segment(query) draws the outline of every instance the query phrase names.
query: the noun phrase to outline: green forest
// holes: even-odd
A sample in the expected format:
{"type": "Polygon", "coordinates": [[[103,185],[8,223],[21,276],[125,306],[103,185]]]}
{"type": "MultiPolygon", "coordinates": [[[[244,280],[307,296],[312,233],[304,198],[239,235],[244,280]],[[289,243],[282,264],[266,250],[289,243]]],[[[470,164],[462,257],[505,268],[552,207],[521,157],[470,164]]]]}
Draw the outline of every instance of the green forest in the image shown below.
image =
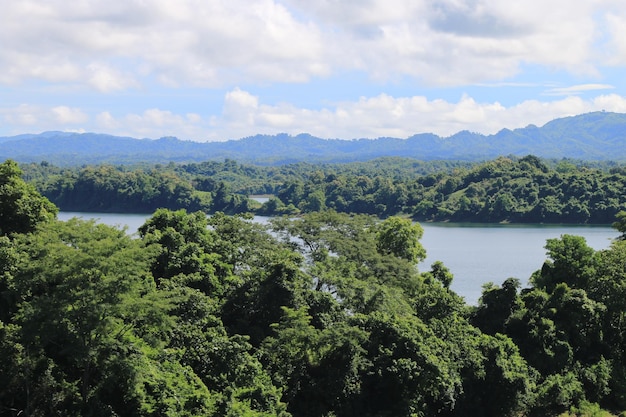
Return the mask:
{"type": "Polygon", "coordinates": [[[332,172],[300,165],[289,171],[264,171],[255,185],[245,166],[225,161],[243,172],[223,170],[210,175],[209,165],[119,168],[105,166],[63,170],[43,163],[22,168],[11,160],[0,164],[0,416],[242,416],[246,417],[531,416],[626,416],[626,216],[621,195],[622,168],[572,168],[569,162],[550,166],[530,156],[519,160],[500,159],[476,166],[449,166],[438,173],[429,166],[413,166],[416,175],[382,166],[347,166],[332,172]],[[420,241],[424,229],[406,215],[431,218],[463,212],[453,207],[464,197],[483,206],[474,210],[492,220],[514,220],[532,211],[533,194],[542,202],[548,189],[555,191],[551,214],[575,206],[588,213],[588,221],[611,220],[621,235],[608,249],[595,251],[580,237],[568,235],[546,241],[547,258],[523,288],[520,281],[509,277],[500,284],[486,283],[478,305],[470,306],[449,288],[454,277],[440,261],[421,272],[416,266],[426,255],[420,241]],[[79,219],[57,221],[58,208],[46,196],[71,207],[79,202],[74,190],[91,190],[107,195],[84,194],[85,206],[94,209],[133,207],[130,201],[159,206],[133,237],[124,230],[79,219]],[[276,216],[266,225],[252,222],[250,213],[231,215],[223,213],[268,209],[267,204],[251,207],[246,195],[262,188],[299,216],[276,216]],[[497,218],[487,201],[506,188],[516,202],[505,218],[497,218]],[[373,212],[338,206],[340,194],[346,203],[374,199],[373,212]],[[430,193],[435,211],[430,213],[416,196],[430,193]],[[388,193],[404,194],[406,198],[395,204],[388,193]],[[368,169],[380,170],[380,177],[367,175],[368,169]],[[380,195],[370,194],[374,183],[379,185],[380,195]],[[339,194],[337,189],[364,191],[339,194]]]}
{"type": "Polygon", "coordinates": [[[61,168],[45,163],[22,165],[23,178],[63,211],[153,213],[157,208],[184,209],[188,211],[221,212],[229,214],[252,213],[271,216],[310,213],[328,209],[347,214],[367,214],[382,218],[393,216],[409,217],[417,221],[450,221],[473,222],[611,224],[619,211],[626,209],[626,166],[608,162],[595,163],[569,160],[544,160],[531,155],[522,158],[504,157],[481,163],[453,161],[418,161],[405,158],[386,158],[346,164],[311,164],[301,163],[270,167],[247,165],[231,160],[193,164],[142,165],[128,166],[99,165],[61,168]],[[270,199],[262,204],[250,199],[255,194],[270,195],[270,199]]]}

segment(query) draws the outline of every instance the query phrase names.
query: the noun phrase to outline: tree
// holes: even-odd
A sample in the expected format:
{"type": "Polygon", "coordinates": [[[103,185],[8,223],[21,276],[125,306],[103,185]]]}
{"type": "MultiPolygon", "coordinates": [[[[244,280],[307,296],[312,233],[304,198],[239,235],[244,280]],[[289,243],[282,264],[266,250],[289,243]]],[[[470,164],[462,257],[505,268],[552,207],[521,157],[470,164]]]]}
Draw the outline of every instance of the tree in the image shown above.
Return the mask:
{"type": "Polygon", "coordinates": [[[272,325],[276,335],[266,338],[261,350],[262,356],[277,385],[284,387],[285,400],[289,402],[289,411],[297,416],[310,417],[356,415],[360,403],[361,377],[369,363],[363,358],[365,352],[362,346],[368,336],[363,330],[342,322],[320,329],[312,325],[312,317],[308,315],[305,308],[296,309],[284,308],[284,313],[280,322],[272,325]]]}
{"type": "MultiPolygon", "coordinates": [[[[9,318],[10,326],[0,346],[19,367],[19,372],[9,386],[0,385],[0,398],[10,391],[13,407],[27,415],[137,415],[206,415],[211,411],[210,395],[196,375],[178,361],[175,353],[164,348],[173,327],[169,301],[158,292],[148,272],[148,262],[154,251],[143,246],[141,240],[131,239],[123,230],[74,219],[67,222],[50,222],[35,233],[17,236],[18,264],[12,289],[18,302],[16,312],[9,318]]],[[[6,363],[0,363],[0,370],[6,371],[6,363]]]]}
{"type": "Polygon", "coordinates": [[[203,212],[187,213],[184,209],[173,211],[166,209],[159,209],[139,229],[139,234],[147,244],[155,244],[159,249],[159,254],[154,260],[152,266],[152,274],[159,285],[162,279],[171,279],[177,277],[185,281],[189,285],[208,293],[220,290],[220,284],[216,276],[216,265],[220,265],[219,256],[211,253],[210,248],[214,240],[214,234],[208,229],[207,217],[203,212]]]}
{"type": "Polygon", "coordinates": [[[8,160],[0,165],[0,235],[9,235],[13,233],[26,233],[32,231],[38,224],[55,218],[58,210],[50,201],[37,192],[33,185],[27,183],[21,178],[22,172],[15,161],[8,160]]]}
{"type": "Polygon", "coordinates": [[[482,332],[492,335],[499,333],[505,333],[505,326],[507,321],[513,312],[520,308],[520,302],[517,292],[521,285],[518,279],[514,278],[509,278],[503,282],[502,287],[498,287],[491,283],[484,285],[483,290],[478,307],[474,310],[472,318],[473,324],[480,328],[482,332]]]}
{"type": "Polygon", "coordinates": [[[423,229],[418,223],[414,223],[409,219],[393,216],[386,219],[377,226],[377,248],[380,253],[385,254],[392,254],[400,258],[406,259],[414,264],[418,263],[426,257],[426,252],[419,240],[423,234],[423,229]]]}
{"type": "Polygon", "coordinates": [[[550,293],[559,283],[565,283],[572,288],[587,288],[590,277],[594,275],[593,266],[594,249],[588,246],[584,238],[580,236],[568,235],[566,234],[557,239],[548,239],[545,247],[551,260],[546,261],[541,270],[533,274],[532,281],[535,287],[543,289],[550,293]]]}
{"type": "Polygon", "coordinates": [[[464,339],[465,352],[469,359],[462,359],[468,363],[462,370],[464,394],[456,405],[455,415],[462,416],[483,416],[487,417],[516,416],[526,415],[525,411],[531,404],[536,372],[530,368],[511,339],[501,334],[490,336],[482,334],[464,339]]]}
{"type": "Polygon", "coordinates": [[[430,272],[431,276],[442,284],[444,288],[449,289],[454,277],[448,268],[440,261],[435,261],[431,266],[431,270],[430,272]]]}
{"type": "Polygon", "coordinates": [[[462,389],[462,382],[455,361],[444,353],[448,348],[445,342],[434,335],[432,330],[416,317],[408,315],[404,316],[374,313],[367,316],[354,318],[359,326],[370,335],[363,346],[367,352],[367,359],[371,364],[362,377],[361,397],[355,415],[390,416],[433,415],[449,415],[454,408],[455,402],[462,389]]]}
{"type": "Polygon", "coordinates": [[[613,228],[614,228],[620,232],[622,234],[617,238],[620,240],[626,240],[626,211],[621,211],[616,215],[617,221],[612,224],[613,228]]]}

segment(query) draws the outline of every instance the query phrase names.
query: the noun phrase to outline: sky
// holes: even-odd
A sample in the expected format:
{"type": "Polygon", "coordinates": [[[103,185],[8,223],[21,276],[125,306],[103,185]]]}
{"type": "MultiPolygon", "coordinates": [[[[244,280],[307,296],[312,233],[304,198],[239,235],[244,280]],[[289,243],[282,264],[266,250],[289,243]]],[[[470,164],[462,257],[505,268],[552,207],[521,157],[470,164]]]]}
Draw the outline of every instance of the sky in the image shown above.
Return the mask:
{"type": "Polygon", "coordinates": [[[445,137],[462,130],[490,134],[533,124],[540,126],[553,119],[595,111],[626,112],[626,9],[622,0],[76,0],[4,0],[0,2],[0,136],[51,131],[94,132],[141,138],[174,136],[184,140],[221,141],[262,134],[305,133],[320,137],[346,139],[388,137],[406,138],[419,133],[433,133],[445,137]]]}

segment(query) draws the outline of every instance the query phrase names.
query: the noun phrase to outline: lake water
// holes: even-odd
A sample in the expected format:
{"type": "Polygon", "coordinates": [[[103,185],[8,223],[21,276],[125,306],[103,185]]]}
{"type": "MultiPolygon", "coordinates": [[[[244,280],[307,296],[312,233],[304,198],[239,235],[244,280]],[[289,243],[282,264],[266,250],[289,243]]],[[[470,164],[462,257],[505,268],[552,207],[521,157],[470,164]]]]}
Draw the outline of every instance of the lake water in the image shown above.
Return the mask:
{"type": "Polygon", "coordinates": [[[60,212],[57,216],[59,220],[66,221],[73,217],[78,217],[86,220],[93,219],[108,225],[120,227],[127,227],[129,233],[136,233],[139,227],[144,224],[146,220],[152,215],[150,214],[131,214],[109,213],[95,213],[73,212],[60,212]]]}
{"type": "MultiPolygon", "coordinates": [[[[545,244],[547,239],[558,238],[564,234],[582,235],[586,240],[588,245],[597,250],[608,248],[612,240],[620,234],[609,226],[590,226],[512,225],[503,225],[456,223],[422,223],[424,235],[421,241],[427,252],[427,259],[419,265],[420,271],[427,271],[432,263],[438,260],[443,262],[455,276],[451,287],[455,292],[464,297],[468,304],[476,304],[481,294],[482,284],[489,282],[500,284],[509,277],[519,278],[524,287],[533,271],[540,269],[546,257],[545,244]]],[[[66,220],[72,217],[95,218],[106,224],[127,227],[130,233],[135,233],[150,215],[142,214],[87,213],[61,212],[58,216],[60,220],[66,220]]]]}
{"type": "Polygon", "coordinates": [[[467,303],[476,304],[480,296],[483,284],[489,282],[500,284],[507,278],[512,277],[519,278],[523,286],[527,286],[531,274],[541,268],[546,256],[545,246],[547,239],[560,237],[565,234],[583,236],[589,246],[597,250],[608,248],[612,240],[620,236],[616,230],[607,226],[577,226],[565,225],[561,226],[541,225],[503,225],[443,223],[423,223],[424,233],[421,241],[427,252],[427,259],[419,265],[422,272],[428,270],[434,261],[441,260],[455,276],[451,287],[456,293],[464,297],[467,303]]]}

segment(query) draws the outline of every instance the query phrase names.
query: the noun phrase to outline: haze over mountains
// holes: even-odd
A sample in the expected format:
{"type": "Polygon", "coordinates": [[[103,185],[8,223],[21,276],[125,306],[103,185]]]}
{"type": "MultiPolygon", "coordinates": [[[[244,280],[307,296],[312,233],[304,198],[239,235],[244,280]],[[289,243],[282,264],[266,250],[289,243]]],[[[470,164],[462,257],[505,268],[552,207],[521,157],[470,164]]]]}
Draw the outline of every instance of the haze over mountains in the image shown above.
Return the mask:
{"type": "Polygon", "coordinates": [[[256,136],[223,142],[200,142],[184,141],[169,137],[155,140],[113,136],[95,133],[48,132],[7,137],[0,137],[0,160],[13,159],[19,162],[35,162],[46,161],[59,165],[105,163],[164,162],[193,162],[229,159],[258,164],[280,164],[298,162],[351,162],[391,156],[406,157],[422,160],[448,159],[453,160],[484,160],[503,155],[522,156],[532,154],[540,157],[626,161],[626,113],[595,112],[554,120],[541,127],[532,125],[514,130],[504,129],[493,135],[484,135],[464,130],[446,138],[427,133],[417,134],[406,139],[396,138],[361,139],[347,140],[318,138],[307,134],[292,136],[285,134],[256,136]]]}

